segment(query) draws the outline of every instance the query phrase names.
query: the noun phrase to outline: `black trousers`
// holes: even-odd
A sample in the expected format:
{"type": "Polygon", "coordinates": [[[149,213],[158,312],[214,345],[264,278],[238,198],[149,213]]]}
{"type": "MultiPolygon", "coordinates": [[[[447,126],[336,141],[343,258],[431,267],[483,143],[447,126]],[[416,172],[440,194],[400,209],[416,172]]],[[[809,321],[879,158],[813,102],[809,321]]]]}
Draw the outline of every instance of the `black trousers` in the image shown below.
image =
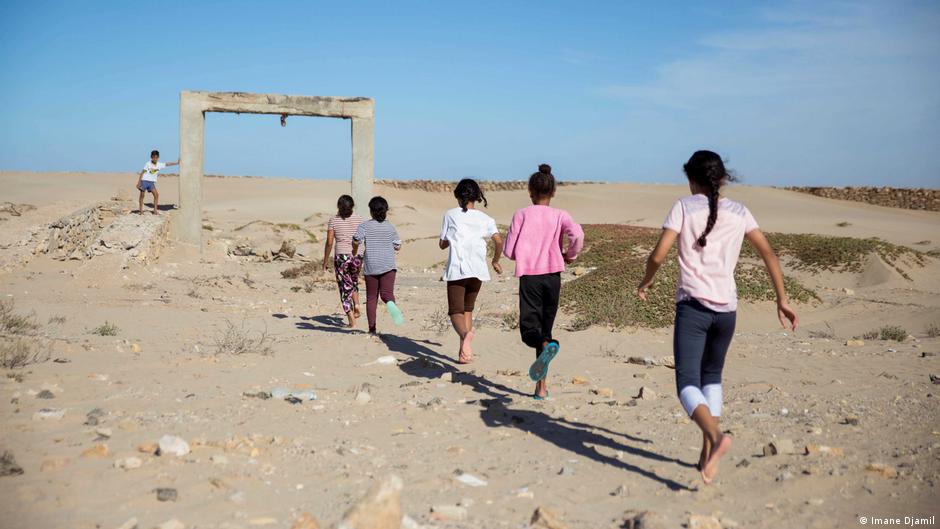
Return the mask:
{"type": "Polygon", "coordinates": [[[519,288],[519,327],[522,341],[527,345],[535,349],[536,357],[541,351],[543,343],[552,340],[552,330],[559,303],[561,283],[561,273],[552,274],[526,275],[520,277],[519,288]]]}

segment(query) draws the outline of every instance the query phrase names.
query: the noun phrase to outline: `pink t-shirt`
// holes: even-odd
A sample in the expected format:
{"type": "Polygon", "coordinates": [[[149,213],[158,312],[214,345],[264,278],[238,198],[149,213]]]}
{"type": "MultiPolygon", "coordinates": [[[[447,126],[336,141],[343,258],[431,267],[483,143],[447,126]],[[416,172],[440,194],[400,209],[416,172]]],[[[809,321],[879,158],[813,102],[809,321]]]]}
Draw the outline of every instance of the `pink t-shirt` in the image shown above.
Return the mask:
{"type": "Polygon", "coordinates": [[[548,274],[565,271],[565,264],[561,246],[563,234],[568,236],[568,247],[565,252],[569,259],[575,259],[582,248],[584,236],[581,226],[575,222],[566,211],[543,205],[533,205],[516,211],[512,219],[503,252],[506,257],[515,261],[515,276],[548,274]]]}
{"type": "Polygon", "coordinates": [[[704,231],[709,213],[708,198],[703,195],[697,194],[681,198],[674,205],[664,221],[663,228],[678,232],[678,258],[680,271],[676,298],[677,302],[690,298],[694,298],[708,308],[721,312],[731,312],[737,309],[737,296],[734,273],[745,234],[759,228],[756,220],[745,206],[728,198],[719,198],[717,221],[707,237],[707,245],[703,248],[696,243],[698,238],[704,231]]]}
{"type": "MultiPolygon", "coordinates": [[[[359,215],[353,214],[345,219],[336,214],[328,220],[327,230],[334,230],[334,256],[352,254],[352,238],[360,224],[364,221],[359,215]]],[[[362,256],[362,247],[358,253],[362,256]]]]}

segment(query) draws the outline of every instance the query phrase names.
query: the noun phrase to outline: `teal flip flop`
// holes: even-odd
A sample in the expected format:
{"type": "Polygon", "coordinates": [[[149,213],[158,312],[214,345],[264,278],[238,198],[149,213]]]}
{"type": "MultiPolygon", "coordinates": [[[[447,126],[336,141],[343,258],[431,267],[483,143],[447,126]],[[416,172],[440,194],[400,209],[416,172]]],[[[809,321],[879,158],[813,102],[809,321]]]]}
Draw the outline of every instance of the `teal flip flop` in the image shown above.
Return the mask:
{"type": "Polygon", "coordinates": [[[394,324],[400,326],[404,324],[404,317],[401,311],[393,301],[386,302],[386,307],[391,317],[394,324]]]}
{"type": "Polygon", "coordinates": [[[559,351],[560,347],[557,341],[550,341],[545,347],[540,354],[535,362],[530,366],[529,373],[530,379],[535,382],[542,380],[546,376],[550,362],[552,361],[559,351]]]}
{"type": "Polygon", "coordinates": [[[536,394],[533,394],[533,399],[539,401],[543,400],[550,397],[550,392],[546,391],[545,397],[542,397],[536,394]]]}

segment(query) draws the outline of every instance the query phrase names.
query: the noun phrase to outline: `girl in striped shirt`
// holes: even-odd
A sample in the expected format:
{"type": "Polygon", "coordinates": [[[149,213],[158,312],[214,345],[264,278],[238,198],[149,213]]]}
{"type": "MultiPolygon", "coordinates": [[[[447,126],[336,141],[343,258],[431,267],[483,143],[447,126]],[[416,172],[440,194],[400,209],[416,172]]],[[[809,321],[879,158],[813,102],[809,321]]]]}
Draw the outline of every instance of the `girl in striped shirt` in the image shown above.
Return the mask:
{"type": "Polygon", "coordinates": [[[383,197],[377,196],[372,198],[368,204],[372,218],[359,225],[353,238],[352,251],[356,254],[360,245],[365,244],[363,271],[365,276],[367,299],[366,308],[370,334],[376,334],[376,310],[379,297],[385,302],[388,311],[396,325],[402,325],[404,321],[403,314],[395,303],[394,287],[397,269],[396,264],[396,253],[401,249],[401,240],[394,226],[387,221],[388,203],[383,197]]]}
{"type": "Polygon", "coordinates": [[[362,262],[360,253],[353,252],[352,247],[354,234],[364,219],[354,213],[354,199],[348,195],[341,195],[337,202],[338,213],[329,220],[327,226],[327,236],[324,251],[323,270],[328,272],[331,250],[334,250],[332,259],[342,307],[347,316],[349,329],[355,327],[356,319],[360,316],[358,278],[362,262]]]}

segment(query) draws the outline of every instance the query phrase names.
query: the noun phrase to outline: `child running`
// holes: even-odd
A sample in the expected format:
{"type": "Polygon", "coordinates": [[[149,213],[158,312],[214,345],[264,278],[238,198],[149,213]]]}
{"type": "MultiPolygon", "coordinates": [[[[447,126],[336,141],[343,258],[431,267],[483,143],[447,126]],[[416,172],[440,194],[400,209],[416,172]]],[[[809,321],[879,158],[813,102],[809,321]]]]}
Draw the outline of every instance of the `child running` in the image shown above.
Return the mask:
{"type": "Polygon", "coordinates": [[[638,296],[644,300],[658,270],[677,238],[679,271],[673,344],[678,395],[683,408],[703,432],[703,445],[698,467],[706,484],[711,483],[717,474],[720,460],[733,444],[730,436],[722,434],[718,424],[722,406],[721,376],[726,354],[734,334],[737,302],[734,274],[743,239],[747,239],[764,261],[776,292],[778,317],[781,324],[796,330],[799,318],[789,305],[779,261],[749,210],[741,204],[720,196],[721,186],[735,179],[726,169],[719,155],[710,151],[696,151],[683,167],[692,194],[678,200],[667,215],[659,241],[648,259],[644,278],[638,287],[638,296]]]}
{"type": "Polygon", "coordinates": [[[139,214],[143,214],[143,204],[146,192],[150,192],[153,197],[153,214],[159,214],[158,209],[158,204],[159,194],[156,187],[156,183],[160,170],[170,166],[178,165],[180,161],[163,163],[158,161],[160,154],[158,150],[152,150],[151,155],[151,159],[138,174],[138,181],[136,186],[139,191],[139,214]]]}
{"type": "Polygon", "coordinates": [[[487,261],[487,240],[492,239],[495,246],[492,268],[501,275],[502,269],[499,262],[503,245],[494,219],[475,208],[479,202],[486,207],[487,201],[478,183],[471,179],[462,179],[453,191],[459,207],[448,210],[444,214],[439,244],[441,249],[449,249],[448,260],[442,279],[447,282],[448,313],[453,326],[460,339],[458,362],[463,365],[472,362],[473,319],[472,314],[483,281],[490,281],[490,276],[487,261]]]}
{"type": "Polygon", "coordinates": [[[388,203],[382,196],[375,196],[368,203],[371,219],[360,224],[353,237],[352,253],[358,255],[359,245],[365,244],[363,272],[365,277],[367,296],[366,310],[370,335],[376,335],[376,314],[378,298],[381,297],[394,323],[401,326],[404,322],[404,316],[395,303],[394,287],[396,275],[396,254],[401,248],[401,240],[394,226],[387,221],[388,203]]]}
{"type": "Polygon", "coordinates": [[[550,203],[556,192],[556,182],[549,165],[541,164],[537,172],[531,175],[527,184],[532,205],[515,212],[506,239],[504,256],[516,262],[515,276],[519,278],[519,327],[522,341],[535,350],[536,360],[529,369],[530,378],[537,383],[533,398],[540,401],[548,396],[547,377],[549,364],[559,351],[560,343],[552,337],[552,330],[558,307],[561,284],[560,273],[565,269],[565,263],[572,263],[583,246],[583,230],[566,211],[550,207],[550,203]],[[568,236],[568,248],[562,253],[562,236],[568,236]]]}
{"type": "Polygon", "coordinates": [[[341,195],[337,202],[337,214],[329,219],[327,226],[327,236],[324,250],[323,267],[324,272],[328,270],[331,250],[335,248],[332,259],[342,307],[348,319],[348,328],[355,328],[356,320],[360,315],[358,278],[361,265],[361,254],[353,252],[353,237],[363,220],[360,216],[354,213],[354,199],[348,195],[341,195]]]}

